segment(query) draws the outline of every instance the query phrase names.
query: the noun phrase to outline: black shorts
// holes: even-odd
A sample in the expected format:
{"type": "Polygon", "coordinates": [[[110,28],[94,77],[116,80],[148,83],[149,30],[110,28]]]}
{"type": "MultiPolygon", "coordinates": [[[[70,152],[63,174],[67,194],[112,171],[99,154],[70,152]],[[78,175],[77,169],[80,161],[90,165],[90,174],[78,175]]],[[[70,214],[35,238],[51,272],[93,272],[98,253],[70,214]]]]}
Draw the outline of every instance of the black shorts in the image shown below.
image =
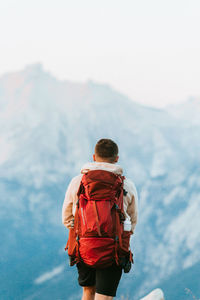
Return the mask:
{"type": "Polygon", "coordinates": [[[78,274],[79,274],[78,279],[79,285],[83,287],[86,286],[96,286],[96,292],[104,295],[111,296],[115,297],[116,295],[117,288],[122,274],[122,268],[114,264],[112,266],[102,269],[96,269],[88,266],[81,262],[77,264],[78,274]]]}

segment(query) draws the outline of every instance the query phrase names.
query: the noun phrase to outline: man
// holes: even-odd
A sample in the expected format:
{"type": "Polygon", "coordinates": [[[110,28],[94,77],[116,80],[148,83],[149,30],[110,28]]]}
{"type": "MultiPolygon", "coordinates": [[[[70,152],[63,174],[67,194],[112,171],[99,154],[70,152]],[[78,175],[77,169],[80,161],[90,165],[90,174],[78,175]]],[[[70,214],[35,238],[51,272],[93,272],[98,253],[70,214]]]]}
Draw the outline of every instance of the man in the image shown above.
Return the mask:
{"type": "MultiPolygon", "coordinates": [[[[93,156],[94,163],[85,164],[81,170],[81,174],[72,179],[67,189],[63,205],[62,214],[62,223],[69,229],[74,227],[74,217],[78,198],[77,194],[81,181],[83,175],[89,171],[94,170],[102,170],[111,172],[115,174],[122,175],[123,171],[121,167],[116,164],[119,158],[118,153],[118,147],[116,143],[109,139],[100,139],[95,146],[95,152],[93,156]]],[[[114,264],[110,267],[99,269],[92,268],[82,263],[78,263],[77,266],[79,277],[78,279],[79,285],[83,287],[83,293],[82,300],[112,300],[116,295],[117,288],[122,274],[122,268],[114,264]]],[[[137,221],[137,192],[134,184],[129,180],[125,178],[124,185],[123,207],[126,219],[131,222],[131,231],[133,234],[137,221]]]]}

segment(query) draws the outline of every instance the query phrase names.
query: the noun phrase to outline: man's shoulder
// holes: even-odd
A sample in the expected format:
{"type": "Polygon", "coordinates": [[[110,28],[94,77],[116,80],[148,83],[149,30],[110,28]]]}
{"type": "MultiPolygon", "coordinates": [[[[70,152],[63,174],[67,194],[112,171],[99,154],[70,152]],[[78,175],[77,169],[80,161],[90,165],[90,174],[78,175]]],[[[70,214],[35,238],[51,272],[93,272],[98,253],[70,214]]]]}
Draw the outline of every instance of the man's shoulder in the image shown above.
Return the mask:
{"type": "Polygon", "coordinates": [[[124,183],[124,189],[128,192],[134,194],[138,193],[137,192],[135,184],[131,179],[127,178],[125,178],[124,183]]]}
{"type": "Polygon", "coordinates": [[[71,179],[70,185],[74,185],[72,186],[76,185],[79,185],[81,181],[83,175],[81,174],[80,174],[76,176],[71,179]]]}

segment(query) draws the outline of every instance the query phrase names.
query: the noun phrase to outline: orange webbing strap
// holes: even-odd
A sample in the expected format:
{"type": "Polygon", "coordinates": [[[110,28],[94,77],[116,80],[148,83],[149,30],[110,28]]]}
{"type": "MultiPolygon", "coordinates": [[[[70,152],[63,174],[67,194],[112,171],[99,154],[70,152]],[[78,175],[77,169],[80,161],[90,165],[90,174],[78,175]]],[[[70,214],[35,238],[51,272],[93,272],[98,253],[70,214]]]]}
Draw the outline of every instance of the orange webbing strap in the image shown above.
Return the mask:
{"type": "Polygon", "coordinates": [[[79,198],[76,205],[76,208],[74,220],[74,227],[76,238],[77,247],[76,256],[76,262],[79,262],[81,259],[79,249],[79,234],[80,230],[79,226],[80,228],[79,215],[79,198]]]}
{"type": "Polygon", "coordinates": [[[100,228],[99,219],[97,208],[96,203],[96,202],[94,199],[93,203],[95,214],[96,223],[97,227],[97,231],[99,236],[102,236],[100,228]]]}
{"type": "Polygon", "coordinates": [[[74,230],[76,235],[78,235],[79,231],[79,212],[78,214],[79,206],[79,201],[78,199],[76,206],[75,214],[74,219],[74,230]]]}
{"type": "Polygon", "coordinates": [[[130,250],[130,254],[129,258],[130,262],[134,263],[133,256],[132,252],[130,250]]]}
{"type": "Polygon", "coordinates": [[[65,251],[68,250],[69,244],[69,238],[68,240],[65,247],[65,251]]]}

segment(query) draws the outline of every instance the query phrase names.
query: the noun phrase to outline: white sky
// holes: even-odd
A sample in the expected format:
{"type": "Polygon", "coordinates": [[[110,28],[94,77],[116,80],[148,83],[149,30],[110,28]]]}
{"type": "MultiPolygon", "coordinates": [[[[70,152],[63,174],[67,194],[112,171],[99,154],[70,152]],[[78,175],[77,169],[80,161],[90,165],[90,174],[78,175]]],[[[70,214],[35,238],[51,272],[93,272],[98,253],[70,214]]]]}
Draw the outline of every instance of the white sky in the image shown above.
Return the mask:
{"type": "Polygon", "coordinates": [[[54,74],[57,78],[78,81],[86,81],[90,79],[102,83],[106,83],[127,95],[138,102],[161,107],[168,103],[186,100],[189,96],[200,96],[200,0],[31,0],[1,0],[0,5],[0,76],[6,72],[23,69],[25,65],[40,62],[44,65],[44,68],[54,74]]]}

